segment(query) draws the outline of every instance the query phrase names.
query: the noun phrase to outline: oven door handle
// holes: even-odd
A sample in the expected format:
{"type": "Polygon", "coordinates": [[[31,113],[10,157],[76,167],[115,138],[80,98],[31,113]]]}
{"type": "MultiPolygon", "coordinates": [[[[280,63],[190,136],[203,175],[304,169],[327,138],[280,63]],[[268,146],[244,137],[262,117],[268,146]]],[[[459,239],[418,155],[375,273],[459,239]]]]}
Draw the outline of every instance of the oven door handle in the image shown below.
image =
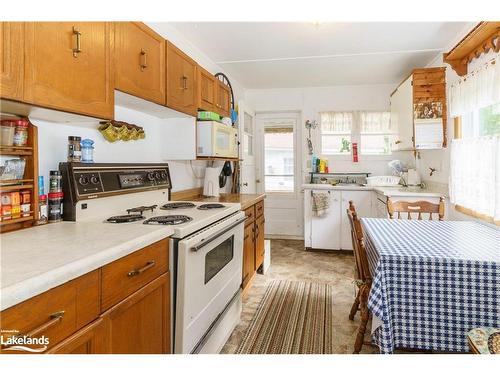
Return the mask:
{"type": "Polygon", "coordinates": [[[248,218],[244,217],[243,217],[231,225],[216,233],[206,239],[203,240],[196,245],[191,247],[191,251],[197,251],[199,250],[208,244],[215,240],[223,234],[227,232],[242,223],[248,218]]]}

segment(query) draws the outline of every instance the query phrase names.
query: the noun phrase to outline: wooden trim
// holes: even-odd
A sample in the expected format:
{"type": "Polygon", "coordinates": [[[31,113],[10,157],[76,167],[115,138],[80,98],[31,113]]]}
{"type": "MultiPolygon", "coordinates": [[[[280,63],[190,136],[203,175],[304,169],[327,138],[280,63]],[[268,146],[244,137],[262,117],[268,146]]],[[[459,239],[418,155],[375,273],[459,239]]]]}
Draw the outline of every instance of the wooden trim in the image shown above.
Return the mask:
{"type": "Polygon", "coordinates": [[[203,187],[195,187],[197,188],[193,188],[179,191],[171,193],[171,200],[177,201],[178,200],[187,200],[187,199],[200,196],[203,192],[203,187]]]}
{"type": "Polygon", "coordinates": [[[500,22],[486,22],[482,21],[472,30],[456,45],[447,53],[443,53],[443,61],[451,65],[451,66],[459,76],[463,76],[467,74],[468,69],[468,65],[473,59],[478,58],[483,54],[485,54],[492,50],[496,52],[500,52],[500,22]]]}
{"type": "Polygon", "coordinates": [[[500,221],[496,220],[495,221],[493,217],[487,215],[481,214],[473,210],[459,205],[455,205],[454,207],[456,211],[460,212],[464,214],[487,222],[495,225],[500,226],[500,221]]]}
{"type": "Polygon", "coordinates": [[[462,121],[461,117],[455,117],[454,120],[454,139],[458,139],[462,138],[462,121]]]}

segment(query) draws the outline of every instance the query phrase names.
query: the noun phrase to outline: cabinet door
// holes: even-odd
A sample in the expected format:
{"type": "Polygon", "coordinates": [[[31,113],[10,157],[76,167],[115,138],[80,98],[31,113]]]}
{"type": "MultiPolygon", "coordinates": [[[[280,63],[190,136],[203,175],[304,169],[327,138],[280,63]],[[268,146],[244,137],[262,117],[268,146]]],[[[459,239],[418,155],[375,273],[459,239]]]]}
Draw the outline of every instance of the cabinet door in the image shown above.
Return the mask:
{"type": "Polygon", "coordinates": [[[265,246],[264,241],[264,226],[265,220],[264,216],[261,216],[255,220],[255,231],[256,229],[255,238],[255,269],[258,269],[262,263],[264,259],[265,246]]]}
{"type": "Polygon", "coordinates": [[[171,43],[167,41],[167,94],[166,103],[168,107],[191,115],[196,117],[197,109],[197,101],[196,70],[196,62],[171,43]]]}
{"type": "Polygon", "coordinates": [[[23,76],[24,54],[23,48],[24,42],[24,30],[23,23],[19,22],[0,22],[0,92],[2,98],[18,100],[22,100],[23,94],[23,76]]]}
{"type": "Polygon", "coordinates": [[[103,354],[108,353],[108,347],[106,337],[106,332],[103,319],[99,319],[80,330],[47,352],[49,354],[103,354]]]}
{"type": "Polygon", "coordinates": [[[111,24],[104,22],[26,22],[25,27],[25,79],[24,100],[27,102],[60,110],[103,118],[112,118],[114,111],[114,85],[111,72],[110,55],[110,42],[111,24]]]}
{"type": "Polygon", "coordinates": [[[230,117],[230,108],[231,104],[230,103],[231,97],[230,92],[230,88],[219,80],[217,80],[217,87],[216,108],[216,112],[222,116],[226,117],[230,117]]]}
{"type": "Polygon", "coordinates": [[[216,87],[217,83],[216,78],[202,67],[198,66],[197,71],[198,91],[197,95],[198,99],[198,108],[207,111],[216,111],[216,94],[217,92],[216,87]]]}
{"type": "Polygon", "coordinates": [[[323,190],[313,190],[312,193],[322,193],[329,194],[330,200],[330,206],[327,213],[323,216],[319,217],[315,216],[311,216],[311,229],[310,233],[311,237],[311,247],[317,249],[323,249],[336,250],[340,248],[340,230],[341,226],[340,201],[341,194],[340,191],[331,190],[327,191],[323,190]]]}
{"type": "Polygon", "coordinates": [[[119,90],[141,98],[165,105],[166,95],[165,87],[166,83],[165,74],[165,40],[159,35],[142,23],[138,22],[115,22],[115,52],[114,56],[115,72],[115,87],[119,90]]]}
{"type": "Polygon", "coordinates": [[[391,97],[391,127],[397,130],[397,135],[394,147],[397,150],[407,150],[413,148],[413,104],[412,81],[412,77],[410,77],[398,87],[391,97]]]}
{"type": "Polygon", "coordinates": [[[170,273],[166,273],[151,282],[103,314],[103,319],[105,320],[110,352],[114,354],[151,354],[170,353],[170,273]]]}
{"type": "Polygon", "coordinates": [[[255,256],[254,235],[255,230],[253,221],[251,224],[246,226],[244,232],[243,266],[242,283],[242,287],[245,288],[254,273],[255,256]]]}
{"type": "Polygon", "coordinates": [[[351,227],[346,212],[349,206],[349,201],[353,201],[359,218],[368,217],[372,217],[372,195],[370,191],[346,191],[341,191],[341,231],[340,248],[344,250],[352,250],[351,227]]]}

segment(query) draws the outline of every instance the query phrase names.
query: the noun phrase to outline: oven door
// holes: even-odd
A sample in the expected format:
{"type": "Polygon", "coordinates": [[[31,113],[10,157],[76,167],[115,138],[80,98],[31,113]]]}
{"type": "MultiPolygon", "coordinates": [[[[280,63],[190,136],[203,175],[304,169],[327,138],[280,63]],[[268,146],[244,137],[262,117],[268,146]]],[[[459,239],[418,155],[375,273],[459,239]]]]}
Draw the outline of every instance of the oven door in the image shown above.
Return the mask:
{"type": "Polygon", "coordinates": [[[245,217],[243,212],[239,212],[205,229],[178,242],[178,252],[177,291],[175,335],[175,353],[191,353],[202,339],[206,339],[206,336],[240,288],[242,275],[242,260],[244,223],[245,217]]]}

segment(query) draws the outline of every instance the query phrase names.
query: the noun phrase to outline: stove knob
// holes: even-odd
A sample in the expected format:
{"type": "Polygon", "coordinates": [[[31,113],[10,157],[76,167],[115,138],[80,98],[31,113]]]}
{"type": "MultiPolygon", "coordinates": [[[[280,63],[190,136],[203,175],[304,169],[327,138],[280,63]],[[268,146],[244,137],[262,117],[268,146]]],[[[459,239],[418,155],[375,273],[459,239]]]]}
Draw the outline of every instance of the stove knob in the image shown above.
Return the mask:
{"type": "Polygon", "coordinates": [[[167,175],[166,172],[161,172],[161,177],[164,181],[165,180],[167,179],[167,175]]]}
{"type": "Polygon", "coordinates": [[[80,176],[79,180],[78,181],[80,185],[86,185],[90,182],[89,181],[88,177],[84,176],[80,176]]]}
{"type": "Polygon", "coordinates": [[[157,179],[161,179],[161,175],[160,172],[156,171],[155,174],[155,178],[157,179]]]}
{"type": "Polygon", "coordinates": [[[90,178],[90,182],[93,184],[97,184],[101,181],[100,180],[98,176],[93,176],[90,178]]]}
{"type": "Polygon", "coordinates": [[[147,175],[148,180],[150,181],[154,181],[155,177],[154,173],[153,172],[149,172],[147,175]]]}

